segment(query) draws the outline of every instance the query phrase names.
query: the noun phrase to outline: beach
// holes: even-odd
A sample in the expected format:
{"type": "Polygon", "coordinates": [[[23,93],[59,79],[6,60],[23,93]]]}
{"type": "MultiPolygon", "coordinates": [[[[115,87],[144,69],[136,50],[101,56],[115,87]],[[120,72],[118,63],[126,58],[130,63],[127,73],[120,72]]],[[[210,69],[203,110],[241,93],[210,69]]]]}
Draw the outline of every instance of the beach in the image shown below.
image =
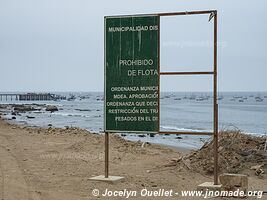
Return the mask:
{"type": "MultiPolygon", "coordinates": [[[[32,128],[11,123],[1,119],[0,122],[0,137],[1,143],[0,150],[1,160],[0,197],[5,200],[14,199],[18,199],[22,200],[27,199],[66,199],[125,199],[125,197],[105,197],[100,195],[96,197],[92,195],[93,189],[98,189],[101,195],[107,189],[112,191],[117,190],[128,190],[139,191],[145,188],[154,191],[159,189],[180,191],[185,190],[195,190],[198,185],[206,181],[213,182],[213,176],[199,173],[181,166],[171,164],[184,153],[176,150],[158,145],[146,143],[128,141],[118,136],[114,135],[110,135],[110,175],[124,176],[125,180],[115,183],[109,183],[93,181],[89,179],[95,176],[104,174],[104,139],[103,135],[90,133],[84,129],[74,128],[32,128]]],[[[266,189],[266,179],[260,179],[252,174],[249,178],[249,189],[262,190],[266,189]]],[[[192,197],[180,197],[174,196],[165,198],[168,199],[192,199],[192,197]]],[[[141,196],[136,196],[129,199],[146,199],[141,196]]],[[[150,197],[150,199],[165,199],[164,197],[150,197]]],[[[199,197],[193,199],[204,199],[199,197]]]]}

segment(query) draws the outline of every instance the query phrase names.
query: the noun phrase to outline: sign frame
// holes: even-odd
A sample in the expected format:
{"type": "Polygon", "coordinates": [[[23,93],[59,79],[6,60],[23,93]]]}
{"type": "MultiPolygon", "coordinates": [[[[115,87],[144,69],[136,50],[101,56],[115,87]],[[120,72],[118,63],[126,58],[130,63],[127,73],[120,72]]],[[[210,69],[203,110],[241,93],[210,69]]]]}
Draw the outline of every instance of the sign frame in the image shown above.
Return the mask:
{"type": "MultiPolygon", "coordinates": [[[[158,77],[159,78],[158,82],[159,86],[158,91],[159,96],[158,99],[158,128],[160,123],[160,108],[159,110],[160,102],[160,76],[165,75],[213,75],[213,132],[180,132],[160,131],[156,133],[159,134],[179,134],[202,135],[213,135],[214,159],[214,185],[218,185],[218,103],[217,98],[218,94],[217,85],[217,74],[218,76],[217,67],[217,23],[217,17],[218,15],[217,10],[205,10],[203,11],[177,12],[148,14],[128,15],[106,16],[105,15],[104,19],[111,18],[135,17],[150,16],[158,16],[158,70],[159,74],[158,77]],[[166,16],[192,15],[202,15],[209,14],[209,21],[214,20],[213,43],[213,71],[181,72],[161,72],[160,69],[160,18],[166,16]]],[[[109,179],[109,132],[106,132],[104,127],[105,139],[105,178],[109,179]]],[[[106,23],[104,23],[104,28],[105,34],[104,39],[105,43],[104,45],[105,55],[104,62],[105,68],[106,71],[106,23]]],[[[118,132],[128,132],[143,133],[147,133],[144,131],[115,131],[118,132]]],[[[106,98],[106,74],[105,70],[105,77],[104,83],[105,91],[105,97],[106,98]]],[[[106,100],[105,99],[104,112],[104,116],[106,115],[106,100]]],[[[104,123],[106,121],[104,117],[104,123]]]]}

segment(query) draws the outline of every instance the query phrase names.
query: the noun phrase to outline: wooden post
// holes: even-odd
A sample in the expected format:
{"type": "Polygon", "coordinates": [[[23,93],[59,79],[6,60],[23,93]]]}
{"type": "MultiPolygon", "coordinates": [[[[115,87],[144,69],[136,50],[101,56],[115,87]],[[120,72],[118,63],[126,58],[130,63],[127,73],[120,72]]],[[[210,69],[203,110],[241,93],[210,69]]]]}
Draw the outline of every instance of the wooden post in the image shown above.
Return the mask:
{"type": "Polygon", "coordinates": [[[214,97],[213,101],[214,105],[214,185],[218,185],[218,113],[217,94],[217,11],[215,11],[214,14],[214,97]]]}

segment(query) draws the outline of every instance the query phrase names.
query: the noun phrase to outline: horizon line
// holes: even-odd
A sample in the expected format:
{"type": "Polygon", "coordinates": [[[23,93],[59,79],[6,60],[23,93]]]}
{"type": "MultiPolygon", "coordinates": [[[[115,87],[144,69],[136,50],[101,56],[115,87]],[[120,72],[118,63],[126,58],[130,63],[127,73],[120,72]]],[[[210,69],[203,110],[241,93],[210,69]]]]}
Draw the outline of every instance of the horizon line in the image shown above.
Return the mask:
{"type": "MultiPolygon", "coordinates": [[[[75,90],[69,90],[63,91],[65,90],[60,91],[52,90],[35,90],[29,91],[25,90],[15,91],[10,90],[12,91],[5,90],[7,91],[0,91],[0,93],[53,93],[51,92],[58,93],[64,92],[67,93],[71,93],[76,92],[74,93],[85,92],[103,92],[104,94],[104,90],[100,91],[100,90],[83,91],[75,90]]],[[[223,91],[218,91],[218,93],[223,92],[267,92],[267,90],[221,90],[223,91]]],[[[196,91],[192,90],[188,91],[184,90],[179,90],[175,91],[171,90],[160,90],[160,92],[208,92],[213,93],[213,91],[196,91]]]]}

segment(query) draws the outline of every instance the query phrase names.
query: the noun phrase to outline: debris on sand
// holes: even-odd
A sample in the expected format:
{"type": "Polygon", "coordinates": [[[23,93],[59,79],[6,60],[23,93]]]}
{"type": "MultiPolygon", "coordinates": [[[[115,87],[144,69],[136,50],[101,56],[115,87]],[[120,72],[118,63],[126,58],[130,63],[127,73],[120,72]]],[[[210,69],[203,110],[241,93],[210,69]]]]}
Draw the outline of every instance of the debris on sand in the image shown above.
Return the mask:
{"type": "MultiPolygon", "coordinates": [[[[220,173],[238,173],[246,169],[256,168],[252,166],[259,165],[261,170],[257,169],[258,173],[262,175],[264,167],[267,167],[267,151],[264,150],[265,140],[266,142],[266,137],[259,137],[253,136],[246,134],[241,133],[241,131],[221,131],[219,135],[218,147],[219,157],[218,165],[220,173]]],[[[190,154],[182,156],[177,162],[178,164],[182,164],[185,168],[196,171],[203,174],[212,174],[214,169],[213,140],[205,143],[199,150],[193,151],[190,154]]]]}

